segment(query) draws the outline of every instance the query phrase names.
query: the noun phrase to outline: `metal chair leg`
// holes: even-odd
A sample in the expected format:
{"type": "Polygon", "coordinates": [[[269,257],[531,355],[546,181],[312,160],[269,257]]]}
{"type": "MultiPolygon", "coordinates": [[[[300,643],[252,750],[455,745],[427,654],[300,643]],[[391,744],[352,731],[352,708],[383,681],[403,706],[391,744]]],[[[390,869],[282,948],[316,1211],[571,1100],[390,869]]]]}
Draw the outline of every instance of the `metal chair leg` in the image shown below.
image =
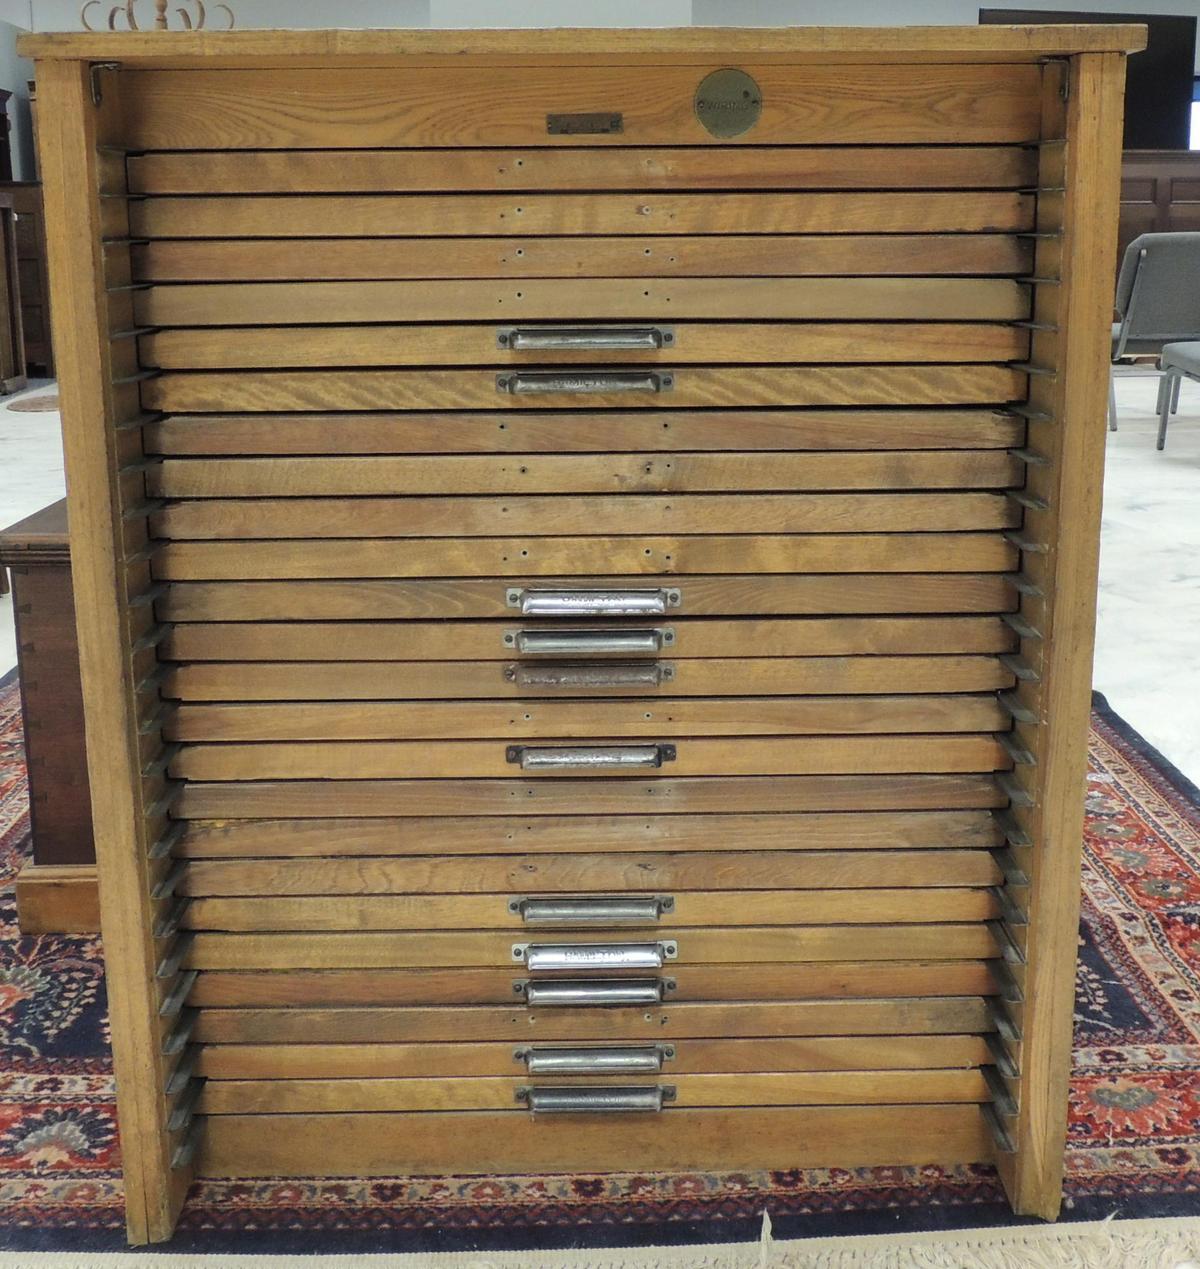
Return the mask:
{"type": "Polygon", "coordinates": [[[1183,380],[1183,375],[1174,376],[1172,397],[1171,404],[1171,413],[1177,413],[1179,405],[1181,385],[1183,380]]]}
{"type": "Polygon", "coordinates": [[[1169,422],[1171,402],[1177,395],[1181,376],[1169,374],[1164,374],[1164,390],[1160,393],[1159,416],[1159,426],[1156,444],[1156,449],[1160,451],[1164,449],[1167,430],[1169,422]]]}
{"type": "Polygon", "coordinates": [[[1169,389],[1170,375],[1165,372],[1160,372],[1157,391],[1155,411],[1156,413],[1162,412],[1164,396],[1169,389]]]}
{"type": "Polygon", "coordinates": [[[1115,433],[1118,429],[1118,422],[1115,392],[1115,378],[1112,366],[1110,365],[1110,377],[1108,407],[1108,430],[1115,433]]]}

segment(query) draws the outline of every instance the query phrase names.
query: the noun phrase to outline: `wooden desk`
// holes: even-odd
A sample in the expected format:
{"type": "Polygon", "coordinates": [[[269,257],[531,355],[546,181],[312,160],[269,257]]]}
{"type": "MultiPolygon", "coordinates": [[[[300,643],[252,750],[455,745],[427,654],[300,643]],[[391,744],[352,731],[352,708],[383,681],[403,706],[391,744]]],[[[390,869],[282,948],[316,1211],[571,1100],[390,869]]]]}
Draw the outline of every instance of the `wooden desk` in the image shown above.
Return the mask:
{"type": "Polygon", "coordinates": [[[41,510],[0,532],[0,565],[10,571],[15,616],[31,807],[33,855],[17,878],[18,919],[23,933],[94,931],[99,928],[91,813],[65,499],[41,510]]]}

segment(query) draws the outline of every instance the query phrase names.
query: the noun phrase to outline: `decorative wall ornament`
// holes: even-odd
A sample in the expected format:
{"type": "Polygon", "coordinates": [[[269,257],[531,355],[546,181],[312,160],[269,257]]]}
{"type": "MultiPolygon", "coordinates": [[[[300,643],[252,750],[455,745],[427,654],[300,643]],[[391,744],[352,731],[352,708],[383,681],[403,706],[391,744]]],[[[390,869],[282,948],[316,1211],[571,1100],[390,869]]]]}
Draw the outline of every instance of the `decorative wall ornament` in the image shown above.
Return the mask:
{"type": "MultiPolygon", "coordinates": [[[[132,31],[142,30],[136,13],[141,0],[125,0],[124,3],[112,4],[108,11],[106,25],[108,30],[126,29],[132,31]]],[[[175,11],[183,30],[203,30],[208,23],[209,11],[203,0],[185,0],[175,11]]],[[[168,30],[170,26],[169,0],[154,0],[155,13],[153,27],[157,30],[168,30]]],[[[86,0],[80,11],[80,18],[85,28],[90,31],[98,30],[92,23],[90,15],[92,10],[98,7],[102,10],[105,0],[86,0]]],[[[219,3],[211,6],[211,10],[223,12],[227,20],[227,25],[219,29],[232,30],[235,24],[235,17],[231,8],[226,3],[219,3]]]]}

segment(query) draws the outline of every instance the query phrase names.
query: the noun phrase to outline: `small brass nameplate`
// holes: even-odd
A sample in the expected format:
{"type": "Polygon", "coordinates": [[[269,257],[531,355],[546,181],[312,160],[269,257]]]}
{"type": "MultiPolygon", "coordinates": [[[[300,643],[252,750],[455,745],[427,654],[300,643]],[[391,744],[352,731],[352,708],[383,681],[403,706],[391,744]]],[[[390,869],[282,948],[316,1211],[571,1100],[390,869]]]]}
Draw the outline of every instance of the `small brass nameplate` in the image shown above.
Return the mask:
{"type": "Polygon", "coordinates": [[[546,114],[547,132],[550,135],[583,135],[618,134],[623,132],[623,115],[619,112],[598,112],[592,113],[558,114],[546,114]]]}

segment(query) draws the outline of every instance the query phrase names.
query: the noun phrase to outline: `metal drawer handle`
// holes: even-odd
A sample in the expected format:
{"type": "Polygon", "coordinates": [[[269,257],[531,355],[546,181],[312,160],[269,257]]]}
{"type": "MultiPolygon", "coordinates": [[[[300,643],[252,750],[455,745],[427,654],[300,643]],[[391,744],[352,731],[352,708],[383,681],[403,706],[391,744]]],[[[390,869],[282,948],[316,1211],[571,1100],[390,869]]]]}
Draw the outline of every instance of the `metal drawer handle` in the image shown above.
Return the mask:
{"type": "Polygon", "coordinates": [[[616,768],[643,769],[657,768],[676,759],[676,746],[672,744],[584,747],[532,747],[513,745],[507,747],[505,752],[506,762],[520,766],[522,770],[558,770],[616,768]]]}
{"type": "Polygon", "coordinates": [[[506,680],[523,687],[554,687],[577,688],[635,686],[655,687],[675,678],[674,664],[659,662],[645,662],[607,665],[531,665],[509,664],[504,667],[503,673],[506,680]]]}
{"type": "Polygon", "coordinates": [[[525,1064],[527,1073],[557,1075],[653,1074],[661,1072],[665,1062],[674,1059],[676,1052],[674,1045],[640,1045],[624,1047],[581,1047],[577,1048],[541,1047],[520,1048],[514,1051],[514,1060],[525,1064]]]}
{"type": "Polygon", "coordinates": [[[656,349],[675,344],[675,333],[672,327],[536,327],[532,328],[499,328],[496,340],[498,348],[515,351],[566,350],[637,350],[656,349]]]}
{"type": "Polygon", "coordinates": [[[678,956],[678,946],[672,940],[640,943],[598,944],[577,943],[549,944],[519,943],[512,946],[513,961],[523,962],[530,972],[552,972],[594,970],[658,970],[678,956]]]}
{"type": "Polygon", "coordinates": [[[502,641],[505,647],[514,649],[522,654],[553,655],[621,654],[626,655],[653,654],[675,643],[675,630],[670,627],[617,630],[558,629],[509,630],[504,632],[502,641]]]}
{"type": "Polygon", "coordinates": [[[597,1007],[641,1006],[661,1003],[666,994],[674,990],[677,983],[672,978],[653,979],[573,980],[539,980],[518,979],[513,982],[513,994],[524,998],[530,1007],[597,1007]]]}
{"type": "Polygon", "coordinates": [[[672,371],[646,370],[628,371],[578,370],[574,371],[536,371],[503,373],[496,375],[496,389],[501,393],[522,395],[555,394],[659,393],[671,391],[676,377],[672,371]]]}
{"type": "Polygon", "coordinates": [[[640,925],[657,923],[663,913],[674,911],[675,901],[672,895],[619,896],[519,897],[508,900],[508,912],[520,915],[527,926],[594,924],[609,925],[640,925]]]}
{"type": "Polygon", "coordinates": [[[530,616],[593,616],[597,617],[620,616],[649,616],[665,614],[669,609],[681,607],[682,595],[678,588],[650,588],[626,590],[542,589],[510,588],[506,592],[506,605],[530,616]]]}
{"type": "Polygon", "coordinates": [[[658,1113],[663,1110],[664,1104],[675,1100],[676,1091],[673,1086],[655,1085],[626,1087],[604,1086],[591,1088],[574,1086],[544,1087],[518,1087],[515,1091],[516,1102],[527,1106],[533,1114],[546,1113],[576,1114],[581,1113],[658,1113]]]}

